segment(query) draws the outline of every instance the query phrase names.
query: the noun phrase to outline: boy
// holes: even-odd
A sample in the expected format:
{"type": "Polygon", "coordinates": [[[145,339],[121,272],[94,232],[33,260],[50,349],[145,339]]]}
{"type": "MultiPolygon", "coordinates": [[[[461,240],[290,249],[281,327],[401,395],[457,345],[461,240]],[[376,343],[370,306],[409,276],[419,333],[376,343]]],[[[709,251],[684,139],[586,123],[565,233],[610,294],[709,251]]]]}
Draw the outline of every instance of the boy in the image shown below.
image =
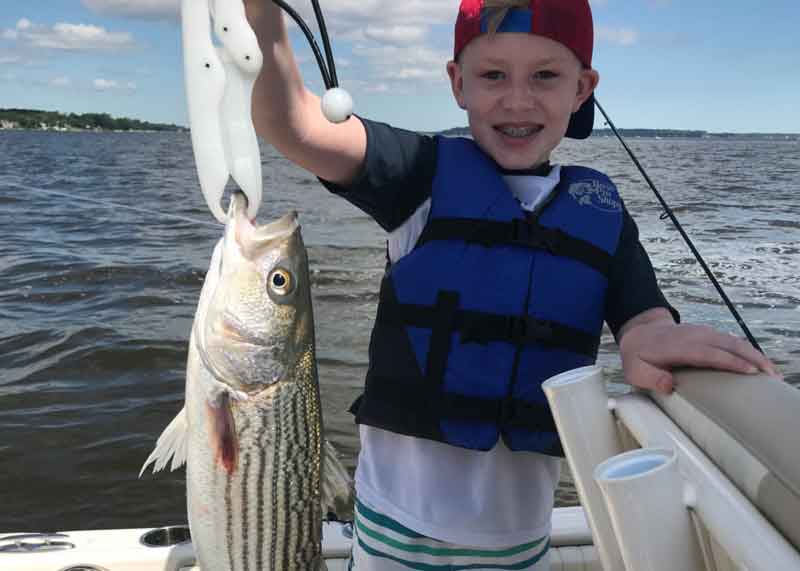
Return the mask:
{"type": "Polygon", "coordinates": [[[246,0],[248,16],[264,52],[264,66],[254,93],[253,115],[257,131],[292,161],[316,174],[327,188],[368,212],[389,233],[389,259],[372,336],[365,394],[351,408],[360,426],[361,448],[356,476],[356,529],[352,568],[361,571],[436,568],[456,569],[505,568],[545,571],[554,491],[558,481],[561,449],[540,383],[559,372],[594,362],[604,320],[619,341],[626,381],[634,385],[666,392],[672,391],[671,367],[682,365],[718,367],[738,372],[775,371],[770,362],[744,341],[701,326],[677,325],[638,239],[637,229],[608,178],[587,168],[551,166],[548,157],[564,136],[587,138],[593,126],[593,91],[600,77],[591,66],[593,32],[588,0],[462,0],[456,22],[454,59],[446,65],[455,101],[467,112],[472,140],[427,137],[356,117],[335,126],[322,117],[318,98],[305,89],[292,55],[280,12],[269,0],[246,0]]]}

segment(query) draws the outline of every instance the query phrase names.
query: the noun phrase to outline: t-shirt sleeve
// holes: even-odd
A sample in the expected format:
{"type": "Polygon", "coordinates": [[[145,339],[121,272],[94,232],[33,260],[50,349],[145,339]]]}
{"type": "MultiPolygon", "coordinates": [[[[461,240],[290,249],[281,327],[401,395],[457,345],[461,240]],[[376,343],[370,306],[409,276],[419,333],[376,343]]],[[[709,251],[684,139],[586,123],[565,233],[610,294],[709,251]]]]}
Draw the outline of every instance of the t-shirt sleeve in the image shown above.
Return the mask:
{"type": "Polygon", "coordinates": [[[623,205],[623,224],[618,248],[612,259],[609,277],[609,287],[606,305],[606,321],[615,336],[627,321],[646,310],[661,307],[669,310],[676,322],[680,322],[680,315],[668,302],[658,286],[654,270],[648,255],[639,240],[639,233],[635,222],[623,205]]]}
{"type": "Polygon", "coordinates": [[[341,196],[369,215],[383,228],[389,232],[397,228],[429,198],[436,166],[436,138],[393,127],[386,124],[359,118],[365,126],[367,143],[366,156],[360,172],[352,183],[345,187],[320,179],[323,186],[333,193],[341,196]]]}

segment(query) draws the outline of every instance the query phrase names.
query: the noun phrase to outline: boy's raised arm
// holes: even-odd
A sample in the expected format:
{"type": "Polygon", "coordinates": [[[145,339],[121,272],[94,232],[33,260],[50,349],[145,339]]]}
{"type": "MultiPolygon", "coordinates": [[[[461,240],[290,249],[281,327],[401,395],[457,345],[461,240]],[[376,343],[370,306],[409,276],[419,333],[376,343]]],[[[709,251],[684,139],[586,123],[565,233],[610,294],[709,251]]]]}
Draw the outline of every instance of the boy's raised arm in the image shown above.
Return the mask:
{"type": "Polygon", "coordinates": [[[243,0],[248,19],[257,36],[263,56],[263,67],[254,87],[252,113],[256,131],[287,158],[321,178],[345,186],[357,176],[366,155],[366,133],[362,122],[355,116],[340,124],[330,123],[322,113],[319,98],[305,87],[290,45],[281,9],[270,0],[243,0]]]}

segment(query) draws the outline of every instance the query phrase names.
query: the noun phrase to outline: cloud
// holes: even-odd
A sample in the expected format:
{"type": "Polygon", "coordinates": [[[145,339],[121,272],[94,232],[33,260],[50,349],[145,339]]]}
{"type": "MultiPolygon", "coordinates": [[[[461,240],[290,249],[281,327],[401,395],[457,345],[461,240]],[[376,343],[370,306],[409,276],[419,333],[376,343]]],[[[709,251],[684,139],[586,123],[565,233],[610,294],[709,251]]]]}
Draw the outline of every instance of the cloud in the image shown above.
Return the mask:
{"type": "Polygon", "coordinates": [[[33,23],[24,18],[17,22],[15,29],[8,29],[3,31],[3,38],[17,42],[22,47],[73,51],[96,50],[111,50],[132,47],[135,43],[131,35],[125,32],[110,32],[102,27],[91,25],[60,22],[50,27],[33,23]]]}
{"type": "Polygon", "coordinates": [[[100,91],[135,91],[137,87],[134,82],[126,82],[122,83],[115,80],[111,80],[99,78],[93,81],[92,84],[95,90],[100,91]]]}
{"type": "Polygon", "coordinates": [[[410,42],[419,42],[423,40],[427,33],[427,28],[423,26],[415,26],[405,25],[391,26],[369,25],[364,31],[364,35],[367,39],[383,42],[397,44],[404,44],[410,42]]]}
{"type": "MultiPolygon", "coordinates": [[[[322,7],[327,25],[334,39],[358,39],[368,37],[376,40],[393,42],[402,41],[417,41],[427,34],[427,30],[433,25],[454,23],[458,5],[456,0],[326,0],[322,7]],[[381,32],[386,32],[386,36],[380,36],[381,32]]],[[[310,2],[295,2],[290,2],[312,29],[316,29],[316,21],[310,2]]],[[[287,15],[285,21],[292,22],[287,15]]]]}
{"type": "Polygon", "coordinates": [[[0,65],[16,64],[22,61],[22,58],[19,56],[11,54],[4,54],[0,53],[0,65]]]}
{"type": "Polygon", "coordinates": [[[603,41],[623,46],[627,46],[635,44],[638,42],[638,31],[632,28],[623,27],[615,28],[604,26],[596,27],[595,33],[596,37],[599,41],[603,41]]]}
{"type": "Polygon", "coordinates": [[[384,45],[366,45],[356,46],[353,50],[355,56],[369,64],[378,80],[388,80],[403,81],[411,79],[437,82],[447,80],[445,65],[450,56],[449,52],[439,51],[422,45],[413,44],[404,46],[384,45]]]}
{"type": "MultiPolygon", "coordinates": [[[[374,92],[409,93],[430,84],[447,85],[445,65],[450,58],[452,27],[458,8],[458,0],[325,0],[322,7],[333,45],[337,67],[349,69],[349,73],[341,74],[343,82],[355,91],[374,92]],[[443,35],[437,32],[442,26],[447,30],[443,35]],[[345,64],[341,56],[346,56],[349,61],[345,64]]],[[[293,43],[300,59],[307,61],[308,47],[289,17],[284,17],[295,39],[293,43]]],[[[310,2],[290,2],[313,30],[317,29],[315,17],[310,2]]],[[[318,71],[309,69],[303,73],[310,86],[318,77],[318,71]]]]}
{"type": "Polygon", "coordinates": [[[179,0],[81,0],[82,5],[94,12],[109,15],[138,19],[154,20],[161,19],[176,19],[179,13],[179,0]]]}
{"type": "MultiPolygon", "coordinates": [[[[447,23],[453,23],[457,12],[457,2],[453,0],[406,0],[399,2],[395,0],[330,0],[325,3],[324,9],[326,18],[330,18],[332,24],[336,24],[334,29],[342,29],[354,27],[361,27],[365,24],[369,24],[388,26],[429,25],[447,23]]],[[[307,7],[302,13],[311,13],[307,7]]]]}
{"type": "Polygon", "coordinates": [[[378,93],[387,93],[391,90],[387,83],[379,83],[377,84],[371,84],[366,86],[365,90],[369,92],[378,93]]]}
{"type": "Polygon", "coordinates": [[[59,88],[64,87],[68,87],[72,84],[71,79],[65,76],[61,76],[63,77],[58,77],[51,79],[48,83],[49,86],[59,88]]]}

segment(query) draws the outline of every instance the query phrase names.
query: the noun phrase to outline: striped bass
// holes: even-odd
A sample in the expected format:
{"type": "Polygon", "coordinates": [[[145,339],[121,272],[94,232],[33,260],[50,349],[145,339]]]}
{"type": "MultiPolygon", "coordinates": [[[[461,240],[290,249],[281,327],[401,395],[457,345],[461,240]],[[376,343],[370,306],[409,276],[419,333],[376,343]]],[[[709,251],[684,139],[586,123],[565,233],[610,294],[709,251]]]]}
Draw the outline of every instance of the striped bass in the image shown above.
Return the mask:
{"type": "Polygon", "coordinates": [[[328,444],[324,442],[315,351],[314,329],[307,256],[295,212],[264,226],[256,227],[248,220],[246,198],[238,192],[231,200],[224,235],[215,248],[200,296],[191,335],[187,368],[185,406],[164,431],[142,469],[153,463],[155,473],[171,462],[172,471],[185,462],[189,527],[199,564],[204,571],[313,571],[326,569],[321,550],[323,504],[332,505],[335,497],[349,494],[349,477],[328,444]]]}

